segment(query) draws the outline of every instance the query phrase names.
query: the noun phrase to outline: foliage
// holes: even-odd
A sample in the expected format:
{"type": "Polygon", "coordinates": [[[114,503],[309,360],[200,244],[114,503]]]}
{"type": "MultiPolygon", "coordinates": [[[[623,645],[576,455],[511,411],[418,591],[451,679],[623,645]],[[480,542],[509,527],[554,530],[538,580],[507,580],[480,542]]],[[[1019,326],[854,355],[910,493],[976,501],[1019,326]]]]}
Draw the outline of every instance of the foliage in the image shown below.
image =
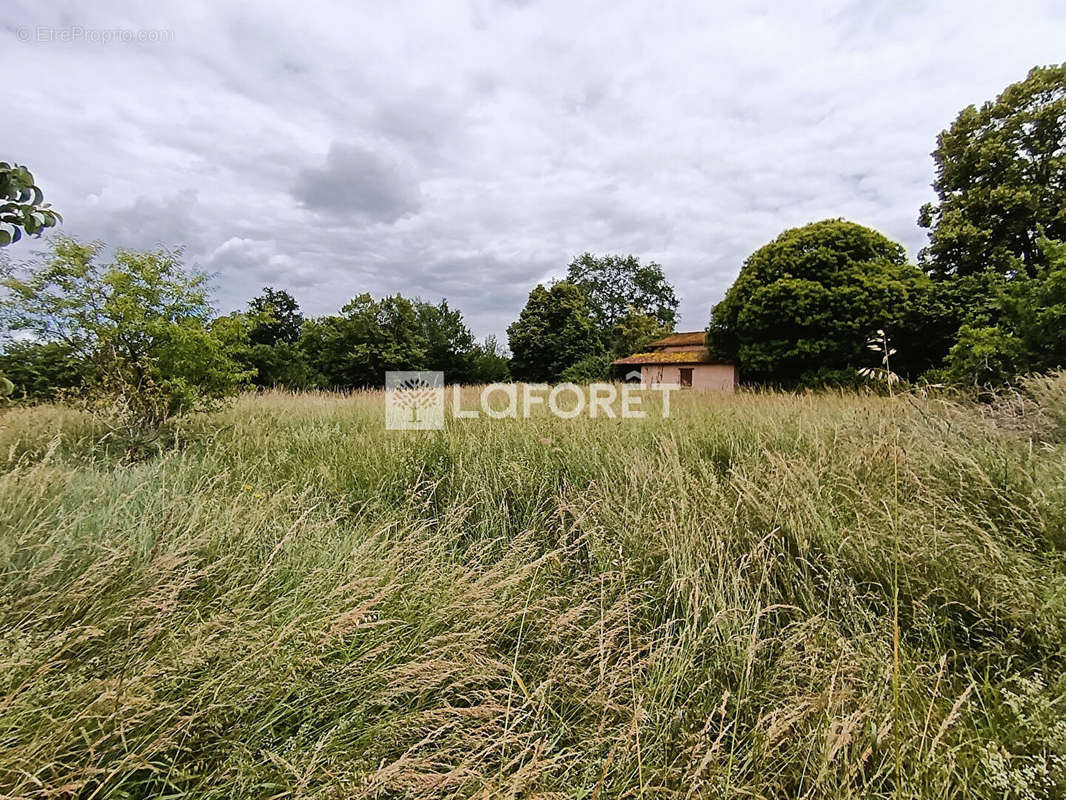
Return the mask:
{"type": "MultiPolygon", "coordinates": [[[[743,378],[786,386],[808,383],[820,371],[854,370],[869,365],[864,346],[875,330],[882,329],[898,342],[920,327],[921,298],[931,290],[931,281],[915,267],[906,264],[903,248],[872,229],[842,220],[826,220],[786,231],[750,256],[723,300],[713,308],[707,343],[715,357],[737,363],[743,378]]],[[[899,373],[918,372],[924,365],[921,353],[910,353],[902,345],[896,364],[899,373]]]]}
{"type": "Polygon", "coordinates": [[[249,334],[249,341],[254,345],[274,346],[280,344],[293,344],[299,339],[303,318],[298,303],[290,293],[270,287],[264,287],[262,294],[249,301],[249,314],[256,320],[249,334]]]}
{"type": "Polygon", "coordinates": [[[956,343],[950,351],[946,371],[948,378],[957,385],[983,387],[1004,385],[1024,369],[1024,348],[1022,342],[1012,333],[998,326],[973,326],[965,323],[959,330],[956,343]]]}
{"type": "Polygon", "coordinates": [[[897,331],[895,338],[900,350],[918,362],[911,370],[911,377],[920,372],[929,373],[944,366],[946,357],[957,340],[962,325],[980,326],[996,324],[1001,314],[996,297],[1007,280],[1005,276],[992,270],[968,275],[933,278],[929,291],[917,294],[913,299],[915,324],[904,330],[897,331]]]}
{"type": "Polygon", "coordinates": [[[660,322],[656,317],[642,312],[631,306],[626,312],[614,325],[611,338],[611,351],[614,358],[621,358],[636,353],[644,351],[648,344],[664,337],[673,332],[673,325],[660,322]]]}
{"type": "Polygon", "coordinates": [[[239,359],[248,369],[254,371],[252,382],[259,387],[311,388],[312,376],[304,353],[298,344],[304,320],[297,301],[288,291],[265,287],[260,295],[249,301],[246,317],[250,329],[247,347],[240,352],[239,359]]]}
{"type": "Polygon", "coordinates": [[[0,352],[0,373],[10,379],[14,386],[12,396],[17,399],[38,400],[55,400],[86,384],[89,364],[63,341],[37,341],[21,339],[7,342],[0,352]]]}
{"type": "Polygon", "coordinates": [[[33,176],[26,167],[5,162],[0,162],[0,247],[19,241],[23,233],[34,236],[62,221],[62,217],[45,202],[40,188],[36,186],[33,176]]]}
{"type": "Polygon", "coordinates": [[[973,275],[989,269],[1011,275],[1019,263],[1031,278],[1044,262],[1037,229],[1042,225],[1049,238],[1066,239],[1066,129],[1066,64],[1032,68],[1025,80],[1007,87],[994,101],[963,109],[949,129],[941,133],[933,156],[937,166],[934,186],[940,201],[922,207],[918,224],[930,230],[930,243],[921,256],[922,265],[934,276],[973,275]]]}
{"type": "Polygon", "coordinates": [[[304,351],[298,344],[280,342],[274,345],[256,344],[249,347],[242,362],[256,372],[252,382],[258,387],[284,387],[292,389],[301,389],[314,388],[313,376],[304,351]]]}
{"type": "Polygon", "coordinates": [[[510,375],[509,360],[494,336],[488,336],[483,341],[474,343],[470,355],[470,384],[485,384],[509,381],[510,375]]]}
{"type": "Polygon", "coordinates": [[[512,355],[511,371],[515,379],[538,382],[553,382],[558,380],[565,370],[587,357],[599,355],[603,352],[596,326],[584,294],[580,288],[570,282],[557,282],[549,288],[539,285],[533,289],[519,317],[508,329],[509,344],[512,355]]]}
{"type": "MultiPolygon", "coordinates": [[[[1062,704],[1066,691],[1066,460],[1062,441],[999,425],[986,410],[907,393],[894,398],[835,392],[802,396],[765,392],[716,397],[674,393],[670,418],[614,419],[449,420],[444,432],[385,432],[381,392],[344,396],[264,392],[183,424],[183,448],[135,468],[122,468],[92,443],[93,421],[58,405],[6,411],[0,430],[0,698],[0,787],[11,797],[358,798],[768,798],[994,800],[1023,796],[1061,797],[1066,787],[1062,704]]],[[[1066,377],[1041,389],[1047,410],[1066,408],[1066,377]]]]}
{"type": "Polygon", "coordinates": [[[309,320],[304,323],[299,345],[305,354],[316,386],[335,388],[355,388],[378,387],[384,385],[385,372],[392,370],[418,370],[424,368],[426,341],[420,329],[415,308],[411,301],[399,295],[385,297],[378,301],[365,292],[355,297],[342,308],[340,314],[309,320]]]}
{"type": "Polygon", "coordinates": [[[26,264],[0,282],[7,292],[0,305],[0,318],[9,330],[25,332],[39,342],[59,342],[73,358],[85,364],[85,383],[79,390],[82,398],[124,432],[142,430],[150,434],[171,417],[206,408],[235,392],[247,376],[232,357],[232,348],[247,332],[232,325],[212,329],[205,274],[184,270],[179,252],[164,250],[140,252],[119,250],[110,264],[99,263],[100,243],[85,244],[60,236],[45,256],[26,264]]]}
{"type": "Polygon", "coordinates": [[[414,305],[417,324],[424,343],[424,359],[425,369],[444,372],[445,380],[449,383],[467,383],[476,382],[474,363],[474,339],[459,310],[450,308],[446,299],[435,305],[421,301],[415,301],[414,305]]]}
{"type": "Polygon", "coordinates": [[[608,381],[612,379],[611,354],[597,353],[585,357],[565,369],[559,377],[561,381],[582,385],[595,382],[608,381]]]}
{"type": "Polygon", "coordinates": [[[964,385],[983,387],[1004,385],[1023,373],[1049,371],[1066,365],[1066,244],[1041,238],[1038,243],[1042,256],[1033,276],[1029,276],[1027,270],[1017,270],[1012,278],[995,285],[991,300],[995,313],[962,326],[948,359],[947,373],[954,382],[964,385]]]}
{"type": "Polygon", "coordinates": [[[451,308],[446,300],[433,304],[396,295],[376,301],[368,294],[361,294],[345,306],[340,314],[305,321],[295,355],[306,363],[306,371],[278,382],[287,386],[317,386],[323,388],[362,388],[382,386],[386,370],[442,370],[448,383],[483,383],[504,380],[508,377],[507,361],[493,338],[480,343],[475,341],[459,310],[451,308]]]}
{"type": "Polygon", "coordinates": [[[607,340],[615,327],[632,309],[655,318],[661,325],[672,330],[675,323],[678,300],[672,286],[666,279],[661,266],[653,261],[643,266],[637,257],[613,255],[595,256],[586,252],[573,260],[569,266],[565,280],[582,290],[602,338],[607,340]]]}

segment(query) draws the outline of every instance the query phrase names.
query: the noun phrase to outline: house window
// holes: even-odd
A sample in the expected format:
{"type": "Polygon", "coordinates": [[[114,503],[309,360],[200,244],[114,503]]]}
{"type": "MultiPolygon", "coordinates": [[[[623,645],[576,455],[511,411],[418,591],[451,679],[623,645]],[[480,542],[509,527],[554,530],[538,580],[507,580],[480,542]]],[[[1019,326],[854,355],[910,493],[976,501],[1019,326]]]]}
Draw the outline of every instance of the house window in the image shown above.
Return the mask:
{"type": "Polygon", "coordinates": [[[693,369],[691,368],[679,368],[680,376],[680,383],[681,387],[692,387],[693,369]]]}

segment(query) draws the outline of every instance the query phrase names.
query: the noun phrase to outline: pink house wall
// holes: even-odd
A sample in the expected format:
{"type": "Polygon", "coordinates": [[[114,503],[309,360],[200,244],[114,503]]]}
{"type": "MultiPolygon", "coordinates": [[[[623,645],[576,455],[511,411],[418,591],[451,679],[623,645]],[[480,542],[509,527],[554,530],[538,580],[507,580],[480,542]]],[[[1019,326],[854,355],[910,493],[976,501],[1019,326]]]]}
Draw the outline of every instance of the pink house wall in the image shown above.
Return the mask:
{"type": "MultiPolygon", "coordinates": [[[[734,392],[736,383],[735,366],[727,364],[705,364],[692,366],[692,388],[698,390],[721,391],[734,392]]],[[[661,365],[646,365],[641,367],[641,379],[644,384],[660,383],[671,384],[680,384],[680,370],[685,366],[661,365]]]]}

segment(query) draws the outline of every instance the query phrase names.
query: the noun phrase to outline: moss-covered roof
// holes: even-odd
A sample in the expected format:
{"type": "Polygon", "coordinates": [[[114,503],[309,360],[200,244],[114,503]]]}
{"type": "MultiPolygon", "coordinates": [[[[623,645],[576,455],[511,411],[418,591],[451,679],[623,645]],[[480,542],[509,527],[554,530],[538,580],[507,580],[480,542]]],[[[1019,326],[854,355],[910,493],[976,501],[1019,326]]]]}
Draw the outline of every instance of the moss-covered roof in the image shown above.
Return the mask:
{"type": "Polygon", "coordinates": [[[692,350],[678,351],[660,351],[639,353],[613,361],[613,365],[639,365],[662,364],[706,364],[713,363],[706,347],[692,350]]]}
{"type": "Polygon", "coordinates": [[[672,334],[664,338],[652,342],[647,346],[653,349],[662,347],[675,346],[690,346],[697,348],[704,346],[705,336],[705,331],[696,331],[692,332],[684,332],[672,334]]]}

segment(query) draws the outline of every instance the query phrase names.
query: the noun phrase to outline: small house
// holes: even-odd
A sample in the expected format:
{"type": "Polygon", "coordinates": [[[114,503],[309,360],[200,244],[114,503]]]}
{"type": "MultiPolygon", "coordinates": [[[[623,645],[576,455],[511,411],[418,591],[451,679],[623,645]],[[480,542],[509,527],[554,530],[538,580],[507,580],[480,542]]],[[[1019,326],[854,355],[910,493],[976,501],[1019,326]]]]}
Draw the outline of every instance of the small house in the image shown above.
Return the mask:
{"type": "Polygon", "coordinates": [[[672,384],[700,390],[734,391],[736,383],[735,365],[713,361],[705,345],[705,333],[701,331],[674,334],[650,343],[644,352],[634,354],[614,361],[612,365],[628,376],[639,369],[641,383],[648,385],[655,384],[672,384]]]}

